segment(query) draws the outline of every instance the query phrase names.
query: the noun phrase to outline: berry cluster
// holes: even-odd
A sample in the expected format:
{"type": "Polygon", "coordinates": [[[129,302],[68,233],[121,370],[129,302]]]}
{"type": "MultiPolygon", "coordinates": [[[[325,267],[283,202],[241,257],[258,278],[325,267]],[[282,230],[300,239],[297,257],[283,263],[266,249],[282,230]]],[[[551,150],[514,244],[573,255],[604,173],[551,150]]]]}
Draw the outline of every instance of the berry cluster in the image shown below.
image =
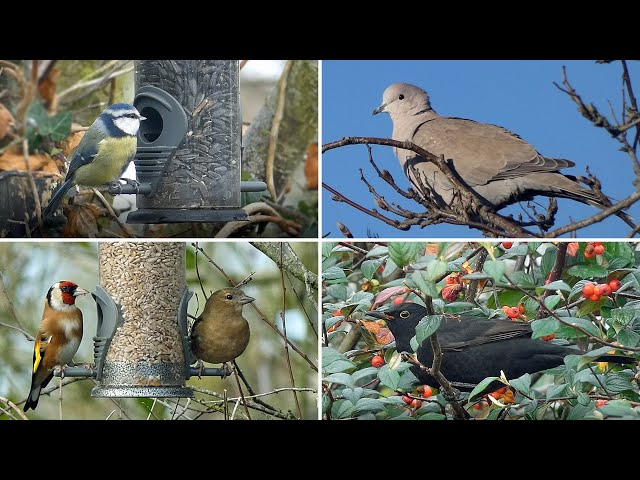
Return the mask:
{"type": "MultiPolygon", "coordinates": [[[[410,397],[409,395],[403,395],[402,400],[408,405],[417,410],[422,406],[422,400],[410,397]]],[[[417,387],[416,389],[419,395],[424,398],[428,398],[432,396],[433,392],[431,387],[427,385],[417,387]]]]}
{"type": "Polygon", "coordinates": [[[587,299],[594,301],[598,301],[603,296],[609,296],[614,291],[618,290],[621,286],[621,281],[614,279],[608,282],[610,283],[600,284],[591,283],[589,282],[584,284],[582,292],[582,296],[587,299]]]}
{"type": "Polygon", "coordinates": [[[604,253],[605,249],[602,242],[589,242],[586,247],[584,254],[585,258],[590,259],[596,256],[596,255],[600,255],[604,253]]]}
{"type": "Polygon", "coordinates": [[[445,279],[445,287],[442,289],[441,294],[442,298],[446,301],[453,301],[457,299],[459,294],[463,289],[461,277],[461,272],[455,272],[448,275],[445,279]]]}
{"type": "Polygon", "coordinates": [[[506,305],[502,307],[503,312],[511,319],[515,321],[520,318],[521,319],[526,320],[525,310],[523,305],[521,303],[519,306],[515,307],[506,306],[506,305]]]}

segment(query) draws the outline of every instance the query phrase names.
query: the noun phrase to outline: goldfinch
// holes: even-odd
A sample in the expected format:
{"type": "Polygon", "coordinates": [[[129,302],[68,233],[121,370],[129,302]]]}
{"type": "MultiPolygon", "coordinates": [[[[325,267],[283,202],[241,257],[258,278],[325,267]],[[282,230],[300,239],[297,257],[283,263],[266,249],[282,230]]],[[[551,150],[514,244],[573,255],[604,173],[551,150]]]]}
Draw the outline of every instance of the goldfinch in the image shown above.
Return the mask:
{"type": "Polygon", "coordinates": [[[32,378],[30,392],[24,407],[25,412],[30,408],[34,410],[37,406],[41,390],[49,383],[53,376],[53,371],[56,366],[62,367],[71,362],[81,343],[83,332],[83,316],[81,311],[75,304],[77,297],[89,293],[72,282],[66,281],[61,281],[50,286],[46,297],[42,319],[35,342],[33,359],[32,378]]]}

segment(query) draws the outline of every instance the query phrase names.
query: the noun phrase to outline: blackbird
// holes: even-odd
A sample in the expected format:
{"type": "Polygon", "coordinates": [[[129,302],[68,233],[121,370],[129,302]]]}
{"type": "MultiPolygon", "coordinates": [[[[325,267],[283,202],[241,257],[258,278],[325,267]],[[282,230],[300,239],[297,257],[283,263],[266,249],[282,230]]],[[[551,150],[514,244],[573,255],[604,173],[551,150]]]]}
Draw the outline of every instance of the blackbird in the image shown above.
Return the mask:
{"type": "Polygon", "coordinates": [[[192,352],[198,360],[213,363],[224,363],[232,361],[243,353],[248,344],[250,336],[249,324],[242,314],[243,306],[256,300],[246,295],[239,288],[224,288],[215,292],[208,298],[203,312],[195,322],[191,331],[190,343],[192,352]]]}
{"type": "MultiPolygon", "coordinates": [[[[485,319],[468,315],[452,316],[443,315],[443,320],[437,331],[437,336],[443,352],[440,370],[447,380],[456,383],[456,387],[467,391],[487,377],[499,376],[502,369],[508,379],[515,379],[527,373],[534,373],[561,365],[566,355],[582,353],[576,349],[536,339],[531,339],[532,331],[530,324],[503,319],[485,319]],[[457,384],[472,384],[467,386],[457,384]]],[[[367,315],[386,320],[389,328],[395,337],[397,352],[411,352],[410,340],[416,333],[416,326],[427,314],[426,308],[419,304],[406,302],[384,312],[370,311],[367,315]]],[[[433,360],[433,351],[428,338],[417,350],[417,358],[421,364],[431,368],[433,360]]],[[[433,377],[417,367],[412,365],[411,370],[421,383],[434,387],[440,387],[433,377]]],[[[634,359],[620,355],[603,355],[593,361],[620,363],[633,363],[634,359]]],[[[493,382],[484,391],[491,391],[503,385],[498,382],[493,382]]]]}

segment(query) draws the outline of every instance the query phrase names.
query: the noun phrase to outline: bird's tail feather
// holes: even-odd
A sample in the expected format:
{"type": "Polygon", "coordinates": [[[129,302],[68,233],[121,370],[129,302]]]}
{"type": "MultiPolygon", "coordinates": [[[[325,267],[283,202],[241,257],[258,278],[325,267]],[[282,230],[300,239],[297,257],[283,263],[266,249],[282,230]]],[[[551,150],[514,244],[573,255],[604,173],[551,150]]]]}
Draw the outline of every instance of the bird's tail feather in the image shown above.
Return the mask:
{"type": "Polygon", "coordinates": [[[616,355],[610,354],[608,355],[603,355],[596,358],[595,361],[600,362],[607,362],[619,364],[627,364],[634,363],[637,361],[631,357],[623,355],[616,355]]]}
{"type": "Polygon", "coordinates": [[[43,218],[51,217],[62,201],[63,197],[67,192],[73,185],[72,179],[67,180],[55,191],[46,207],[43,212],[43,218]]]}
{"type": "Polygon", "coordinates": [[[42,387],[40,385],[31,389],[28,397],[23,409],[26,413],[31,407],[34,411],[38,404],[40,393],[42,387]]]}

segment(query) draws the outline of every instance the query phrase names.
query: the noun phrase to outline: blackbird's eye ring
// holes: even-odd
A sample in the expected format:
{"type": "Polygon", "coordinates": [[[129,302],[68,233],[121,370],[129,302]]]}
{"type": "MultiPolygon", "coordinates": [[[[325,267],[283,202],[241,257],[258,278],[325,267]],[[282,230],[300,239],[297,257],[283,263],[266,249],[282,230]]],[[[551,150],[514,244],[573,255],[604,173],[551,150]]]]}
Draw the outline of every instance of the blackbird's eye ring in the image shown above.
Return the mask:
{"type": "Polygon", "coordinates": [[[409,311],[405,310],[401,312],[400,313],[400,317],[404,319],[409,317],[410,315],[409,311]]]}
{"type": "Polygon", "coordinates": [[[234,297],[230,294],[227,294],[225,298],[228,300],[232,300],[233,298],[234,297]]]}

